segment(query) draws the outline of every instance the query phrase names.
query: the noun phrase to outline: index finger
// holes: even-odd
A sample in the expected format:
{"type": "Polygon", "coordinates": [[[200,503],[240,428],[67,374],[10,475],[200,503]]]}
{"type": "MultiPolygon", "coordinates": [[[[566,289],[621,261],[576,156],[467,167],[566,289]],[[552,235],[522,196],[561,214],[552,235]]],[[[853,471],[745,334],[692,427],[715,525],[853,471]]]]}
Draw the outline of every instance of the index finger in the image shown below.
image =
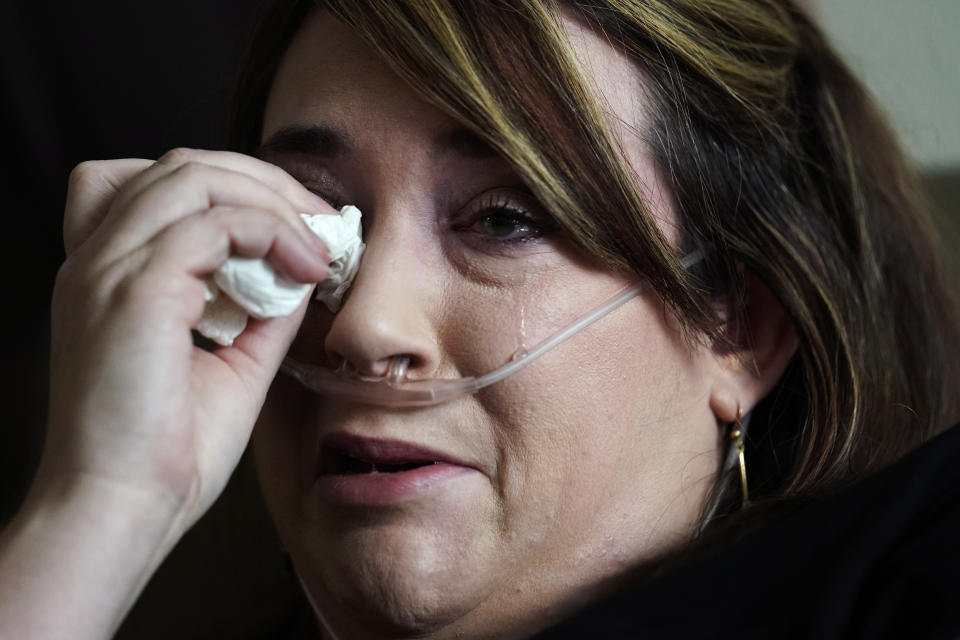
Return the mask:
{"type": "MultiPolygon", "coordinates": [[[[236,152],[183,148],[177,148],[166,153],[127,184],[108,212],[108,217],[125,215],[126,206],[160,180],[188,165],[204,165],[240,174],[253,179],[284,200],[290,206],[273,208],[275,212],[287,218],[290,224],[304,228],[304,233],[309,234],[297,213],[315,214],[320,213],[336,214],[336,210],[320,197],[311,192],[282,168],[257,158],[236,152]]],[[[153,222],[162,226],[173,221],[156,218],[153,222]]]]}
{"type": "Polygon", "coordinates": [[[213,151],[200,149],[178,148],[167,153],[157,160],[157,165],[165,165],[169,168],[175,168],[188,162],[205,164],[246,174],[256,179],[286,199],[300,213],[335,213],[328,203],[310,191],[283,169],[275,165],[255,157],[232,151],[213,151]]]}

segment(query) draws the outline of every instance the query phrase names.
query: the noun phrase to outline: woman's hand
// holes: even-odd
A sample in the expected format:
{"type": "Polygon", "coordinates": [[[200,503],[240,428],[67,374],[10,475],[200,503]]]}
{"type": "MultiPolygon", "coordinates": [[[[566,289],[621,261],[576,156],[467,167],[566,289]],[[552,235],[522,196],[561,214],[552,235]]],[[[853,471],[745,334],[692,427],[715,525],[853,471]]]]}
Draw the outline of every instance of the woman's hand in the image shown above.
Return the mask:
{"type": "Polygon", "coordinates": [[[80,164],[72,173],[65,214],[64,237],[68,257],[58,275],[52,306],[51,410],[47,447],[39,478],[84,476],[155,494],[158,500],[171,500],[192,522],[218,496],[243,451],[269,385],[299,325],[303,310],[291,317],[252,323],[233,346],[207,352],[192,345],[191,328],[201,316],[205,301],[201,277],[216,270],[231,254],[267,258],[280,270],[299,282],[316,282],[326,276],[326,249],[301,221],[297,212],[315,213],[332,208],[277,167],[240,154],[176,149],[155,162],[124,160],[80,164]]]}
{"type": "Polygon", "coordinates": [[[296,282],[317,282],[327,275],[327,251],[297,215],[334,210],[277,167],[241,154],[180,149],[157,160],[116,160],[80,164],[71,175],[63,232],[68,257],[58,275],[53,297],[50,408],[48,431],[39,471],[24,507],[0,540],[0,635],[7,631],[40,638],[44,629],[75,629],[74,637],[109,635],[164,555],[220,493],[243,452],[270,383],[303,317],[305,303],[293,316],[251,323],[233,345],[208,352],[193,346],[191,328],[201,316],[205,303],[202,277],[216,270],[231,254],[265,258],[296,282]]]}

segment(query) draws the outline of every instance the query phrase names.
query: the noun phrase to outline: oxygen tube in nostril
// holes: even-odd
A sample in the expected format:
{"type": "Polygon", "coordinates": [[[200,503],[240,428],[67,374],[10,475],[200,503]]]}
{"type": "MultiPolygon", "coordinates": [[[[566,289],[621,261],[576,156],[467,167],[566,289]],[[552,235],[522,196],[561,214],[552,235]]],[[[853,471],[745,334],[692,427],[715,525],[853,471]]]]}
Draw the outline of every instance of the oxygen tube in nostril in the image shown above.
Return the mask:
{"type": "MultiPolygon", "coordinates": [[[[447,402],[464,395],[468,395],[502,380],[530,364],[553,348],[645,291],[647,284],[641,281],[623,291],[527,351],[518,354],[508,363],[483,376],[445,379],[406,380],[406,373],[410,363],[409,357],[400,355],[391,358],[385,375],[381,377],[360,376],[357,372],[348,372],[345,367],[335,370],[324,367],[300,363],[288,357],[283,360],[280,370],[290,376],[315,393],[358,403],[400,408],[433,406],[447,402]]],[[[687,270],[702,260],[703,256],[698,250],[684,257],[681,261],[687,270]]]]}

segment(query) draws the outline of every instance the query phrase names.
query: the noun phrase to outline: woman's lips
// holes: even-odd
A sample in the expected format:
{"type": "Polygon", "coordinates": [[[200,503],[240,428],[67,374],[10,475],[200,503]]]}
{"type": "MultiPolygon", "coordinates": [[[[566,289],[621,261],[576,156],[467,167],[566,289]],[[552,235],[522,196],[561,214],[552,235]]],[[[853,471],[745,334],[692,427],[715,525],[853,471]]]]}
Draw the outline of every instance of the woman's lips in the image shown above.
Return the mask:
{"type": "Polygon", "coordinates": [[[387,505],[417,498],[439,489],[456,478],[479,471],[454,457],[426,447],[398,440],[364,438],[347,434],[332,434],[321,441],[319,471],[317,479],[317,487],[323,500],[336,505],[370,506],[387,505]]]}

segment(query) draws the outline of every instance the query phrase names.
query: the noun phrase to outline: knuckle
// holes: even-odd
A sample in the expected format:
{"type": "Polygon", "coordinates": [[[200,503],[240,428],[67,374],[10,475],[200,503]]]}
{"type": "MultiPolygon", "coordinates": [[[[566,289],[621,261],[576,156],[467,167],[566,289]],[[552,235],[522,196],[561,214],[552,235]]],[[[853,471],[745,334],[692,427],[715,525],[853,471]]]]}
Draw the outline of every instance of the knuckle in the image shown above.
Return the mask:
{"type": "Polygon", "coordinates": [[[95,171],[96,165],[98,161],[85,161],[76,165],[71,171],[69,177],[69,182],[71,185],[80,183],[81,184],[88,180],[91,172],[95,171]]]}
{"type": "Polygon", "coordinates": [[[84,190],[92,184],[99,182],[103,180],[102,174],[106,161],[98,160],[81,162],[72,169],[69,175],[68,182],[68,193],[75,194],[84,190]]]}
{"type": "Polygon", "coordinates": [[[198,151],[194,149],[186,147],[177,147],[167,152],[158,159],[158,163],[166,164],[173,166],[177,166],[185,164],[194,160],[198,157],[198,151]]]}
{"type": "Polygon", "coordinates": [[[209,166],[194,160],[193,160],[182,163],[175,171],[175,173],[185,180],[190,181],[201,179],[204,176],[209,174],[210,168],[209,166]]]}
{"type": "Polygon", "coordinates": [[[199,220],[195,221],[196,224],[211,224],[220,229],[224,229],[239,218],[243,216],[245,210],[228,205],[216,204],[203,213],[199,220]]]}
{"type": "Polygon", "coordinates": [[[56,273],[54,284],[54,289],[62,291],[72,288],[77,279],[77,271],[76,260],[68,257],[58,269],[56,273]]]}
{"type": "Polygon", "coordinates": [[[216,238],[229,236],[235,227],[249,227],[257,223],[257,212],[250,209],[218,205],[213,207],[203,214],[202,219],[197,221],[198,229],[193,233],[198,233],[200,228],[216,238]]]}
{"type": "Polygon", "coordinates": [[[80,307],[86,305],[101,297],[104,286],[89,264],[76,258],[68,257],[57,271],[54,282],[53,293],[53,300],[61,305],[65,299],[73,302],[69,305],[75,313],[80,307]]]}
{"type": "Polygon", "coordinates": [[[55,287],[74,289],[87,289],[91,288],[93,282],[97,279],[99,272],[103,270],[95,264],[91,264],[89,260],[79,258],[75,255],[71,255],[66,257],[65,261],[60,265],[55,277],[55,287]]]}

